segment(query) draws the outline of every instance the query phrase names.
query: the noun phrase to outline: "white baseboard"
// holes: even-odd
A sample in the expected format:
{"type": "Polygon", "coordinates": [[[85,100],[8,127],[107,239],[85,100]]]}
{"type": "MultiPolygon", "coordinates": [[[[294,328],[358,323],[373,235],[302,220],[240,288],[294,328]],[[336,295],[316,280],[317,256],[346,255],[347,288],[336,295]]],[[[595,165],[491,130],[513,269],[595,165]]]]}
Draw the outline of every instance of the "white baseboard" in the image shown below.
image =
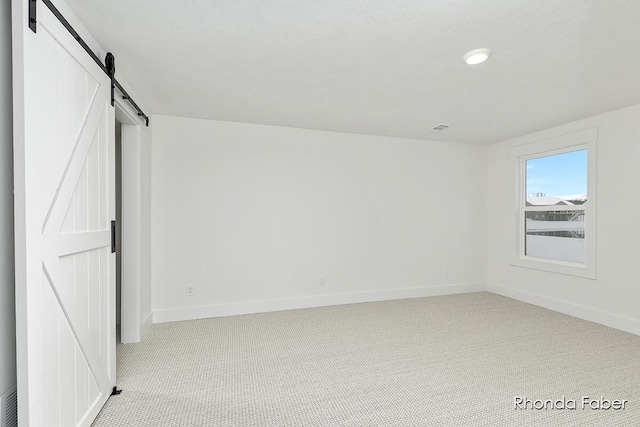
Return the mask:
{"type": "Polygon", "coordinates": [[[160,323],[218,317],[316,307],[423,297],[469,293],[486,291],[590,321],[640,336],[640,320],[627,317],[532,293],[494,284],[452,284],[422,287],[322,295],[230,303],[214,305],[176,308],[154,310],[143,322],[142,335],[151,327],[151,323],[160,323]]]}
{"type": "Polygon", "coordinates": [[[143,320],[141,326],[140,334],[140,338],[144,337],[146,333],[150,330],[153,324],[153,312],[150,312],[143,320]]]}
{"type": "Polygon", "coordinates": [[[636,335],[640,335],[640,320],[626,317],[571,303],[503,286],[492,284],[488,284],[485,289],[489,292],[545,308],[579,318],[631,333],[636,335]]]}
{"type": "Polygon", "coordinates": [[[252,301],[214,305],[176,308],[153,310],[153,323],[160,323],[247,314],[326,306],[412,298],[479,292],[486,290],[483,284],[450,284],[442,285],[412,288],[381,290],[349,293],[316,295],[312,296],[252,301]]]}

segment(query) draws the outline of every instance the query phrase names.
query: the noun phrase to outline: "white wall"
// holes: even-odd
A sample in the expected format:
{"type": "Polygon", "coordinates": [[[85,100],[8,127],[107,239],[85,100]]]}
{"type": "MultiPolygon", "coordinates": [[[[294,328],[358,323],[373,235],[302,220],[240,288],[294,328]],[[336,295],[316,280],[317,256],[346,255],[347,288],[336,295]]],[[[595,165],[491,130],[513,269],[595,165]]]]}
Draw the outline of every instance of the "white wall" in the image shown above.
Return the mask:
{"type": "Polygon", "coordinates": [[[12,99],[11,66],[11,23],[10,2],[6,1],[0,3],[0,395],[16,384],[15,346],[14,273],[13,222],[13,182],[12,99]]]}
{"type": "Polygon", "coordinates": [[[489,146],[488,155],[488,181],[487,250],[488,256],[487,273],[489,290],[607,325],[640,334],[640,267],[639,256],[640,228],[638,218],[640,210],[640,105],[638,105],[489,146]],[[509,178],[508,151],[511,147],[594,127],[598,127],[597,160],[598,227],[597,234],[597,280],[587,279],[509,265],[509,243],[510,205],[508,200],[509,178]]]}
{"type": "Polygon", "coordinates": [[[154,322],[309,306],[480,290],[485,279],[486,205],[486,147],[296,129],[269,126],[154,116],[152,170],[152,270],[154,322]],[[185,284],[196,285],[196,296],[185,295],[185,284]],[[320,276],[326,277],[326,287],[319,286],[320,276]]]}

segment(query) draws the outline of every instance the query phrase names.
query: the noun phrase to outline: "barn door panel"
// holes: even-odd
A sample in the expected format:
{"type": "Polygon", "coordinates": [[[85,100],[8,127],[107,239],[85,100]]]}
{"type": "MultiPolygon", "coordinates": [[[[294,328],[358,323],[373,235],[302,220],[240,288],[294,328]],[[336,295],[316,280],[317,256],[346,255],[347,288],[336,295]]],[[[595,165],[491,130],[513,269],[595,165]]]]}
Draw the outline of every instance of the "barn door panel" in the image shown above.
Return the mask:
{"type": "Polygon", "coordinates": [[[111,220],[115,218],[114,167],[114,111],[110,104],[110,80],[47,9],[40,6],[36,34],[25,25],[14,29],[14,53],[21,48],[23,81],[15,85],[14,108],[19,128],[15,138],[16,236],[16,283],[25,287],[16,293],[16,312],[19,332],[18,349],[19,423],[31,426],[89,426],[109,396],[115,381],[115,256],[111,252],[111,220]],[[21,37],[15,38],[15,31],[22,31],[21,37]]]}

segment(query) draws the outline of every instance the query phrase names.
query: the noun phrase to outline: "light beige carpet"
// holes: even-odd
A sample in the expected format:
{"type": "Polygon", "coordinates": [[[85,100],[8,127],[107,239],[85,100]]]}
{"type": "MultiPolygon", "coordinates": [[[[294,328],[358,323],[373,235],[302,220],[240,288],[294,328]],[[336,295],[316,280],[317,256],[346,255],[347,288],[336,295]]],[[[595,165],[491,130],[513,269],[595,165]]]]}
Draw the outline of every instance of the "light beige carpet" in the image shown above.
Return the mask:
{"type": "Polygon", "coordinates": [[[118,384],[123,394],[110,398],[94,425],[111,426],[474,426],[640,426],[640,337],[488,293],[470,294],[337,306],[156,325],[140,344],[118,346],[118,384]],[[578,399],[577,410],[514,410],[514,396],[527,396],[531,399],[578,399]],[[626,410],[596,410],[580,408],[581,398],[586,395],[594,398],[627,399],[626,410]]]}

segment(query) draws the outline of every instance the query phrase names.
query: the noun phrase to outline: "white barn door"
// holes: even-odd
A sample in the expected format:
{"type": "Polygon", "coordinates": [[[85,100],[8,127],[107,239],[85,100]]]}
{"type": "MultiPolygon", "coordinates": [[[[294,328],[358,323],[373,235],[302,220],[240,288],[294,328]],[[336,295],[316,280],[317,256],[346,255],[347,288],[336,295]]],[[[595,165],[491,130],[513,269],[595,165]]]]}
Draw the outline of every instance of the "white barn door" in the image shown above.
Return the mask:
{"type": "MultiPolygon", "coordinates": [[[[111,220],[115,219],[114,140],[115,133],[114,110],[110,104],[110,80],[43,4],[38,2],[37,34],[28,29],[25,9],[14,13],[14,83],[14,145],[16,248],[16,294],[19,424],[24,427],[89,426],[109,396],[115,380],[115,256],[111,251],[111,220]]],[[[27,1],[14,1],[12,5],[22,8],[27,1]]]]}

